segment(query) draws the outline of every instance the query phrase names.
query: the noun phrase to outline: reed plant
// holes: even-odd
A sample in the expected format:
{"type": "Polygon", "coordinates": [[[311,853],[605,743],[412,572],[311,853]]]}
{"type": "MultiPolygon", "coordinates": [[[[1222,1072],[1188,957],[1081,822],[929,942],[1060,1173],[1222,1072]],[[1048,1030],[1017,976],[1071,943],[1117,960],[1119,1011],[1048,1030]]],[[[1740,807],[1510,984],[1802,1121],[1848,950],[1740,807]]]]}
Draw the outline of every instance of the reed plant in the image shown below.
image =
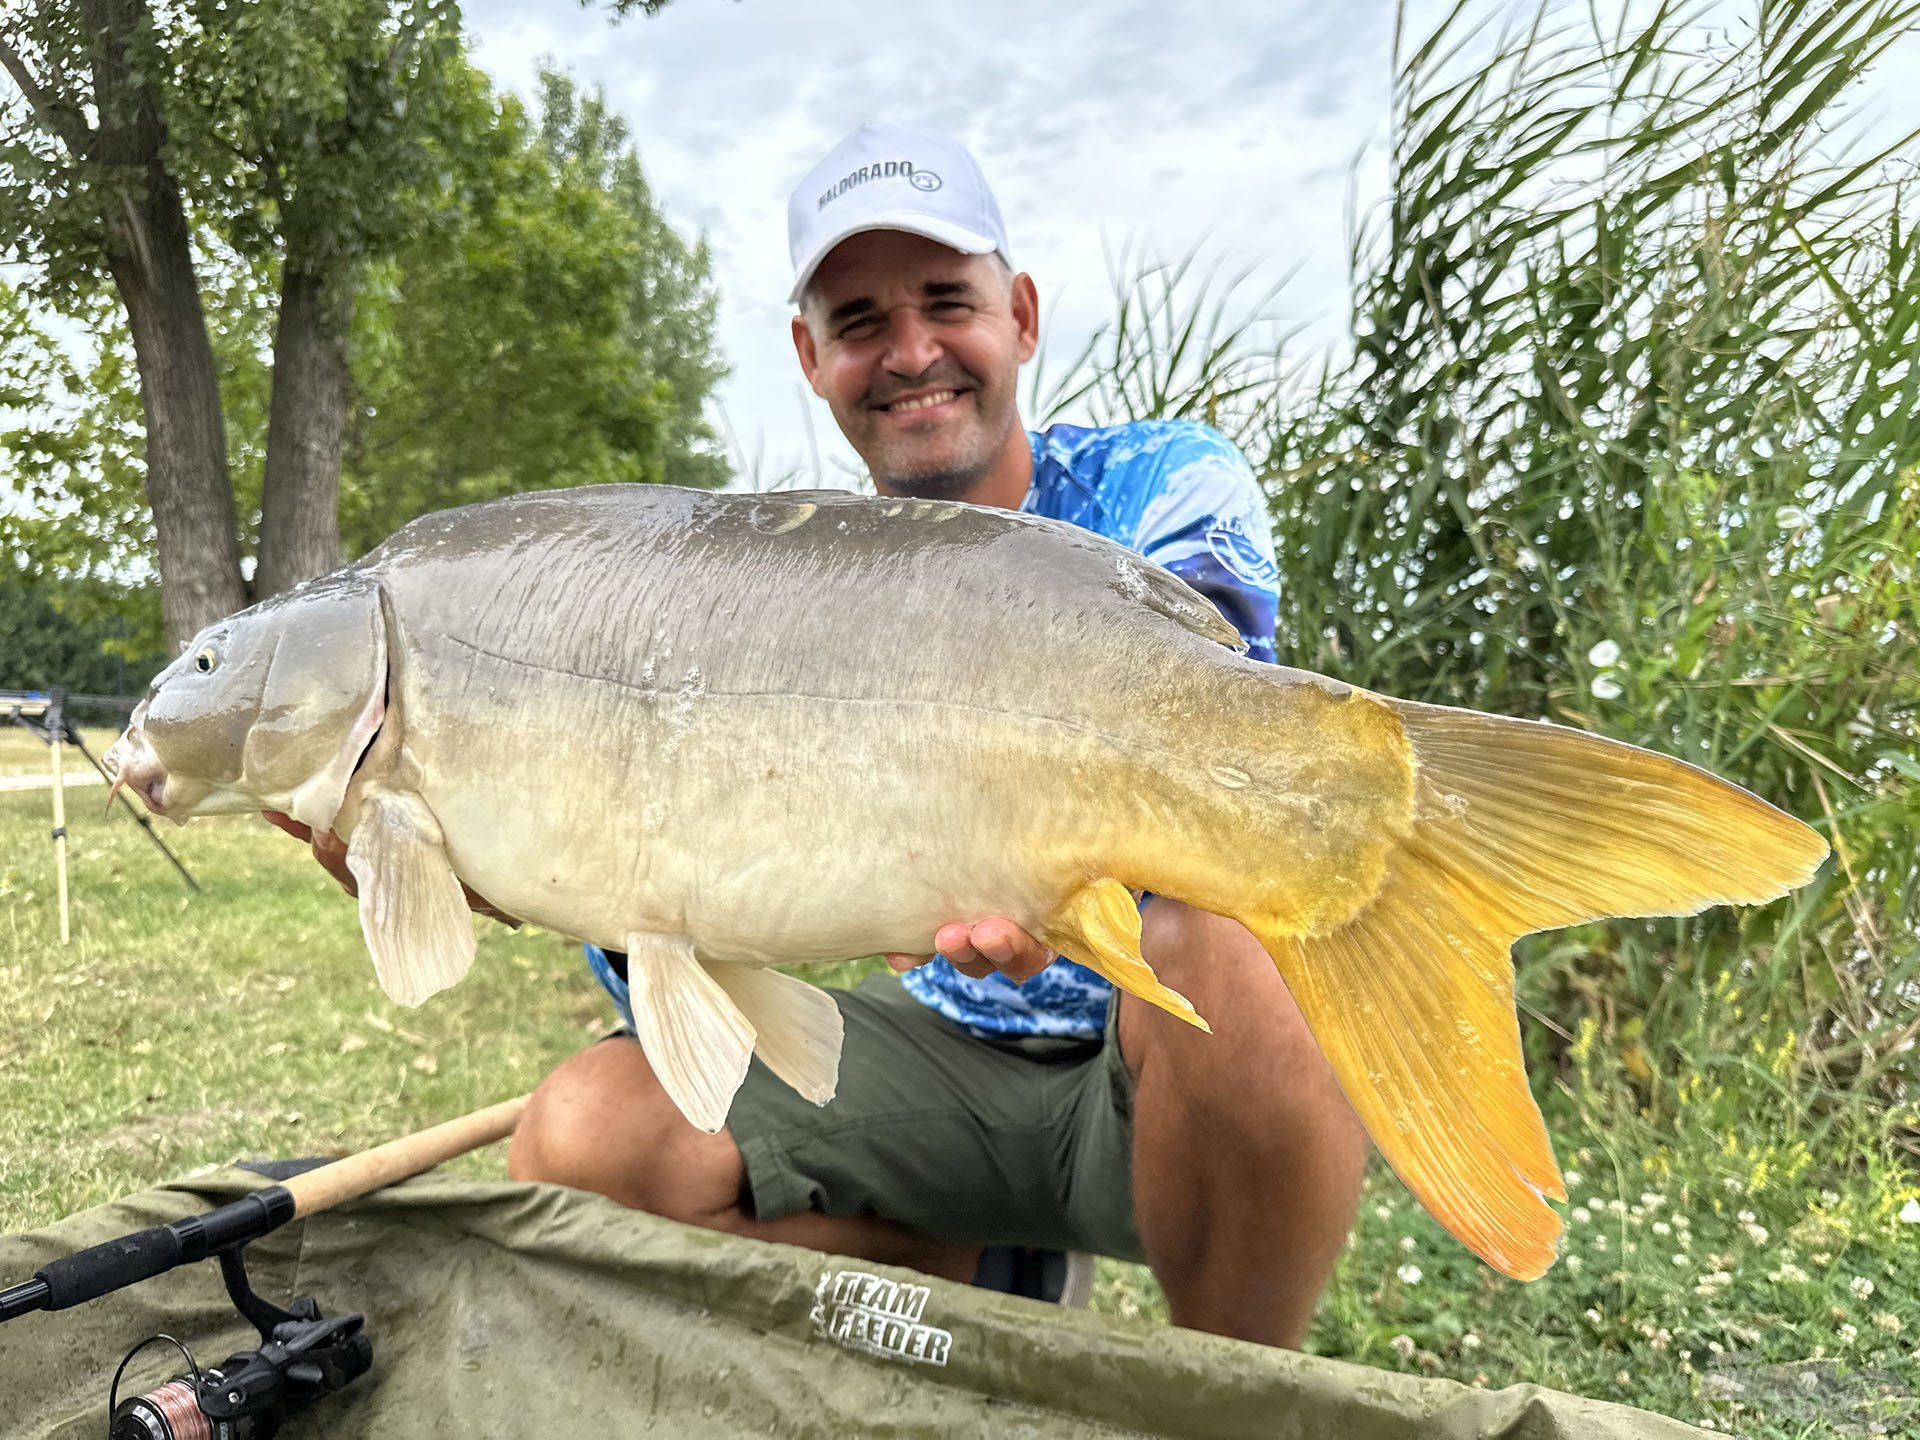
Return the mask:
{"type": "Polygon", "coordinates": [[[1848,107],[1862,77],[1891,44],[1915,38],[1916,5],[1882,0],[1774,0],[1748,7],[1620,7],[1639,19],[1607,28],[1588,9],[1549,5],[1495,28],[1505,10],[1461,0],[1428,34],[1398,40],[1386,196],[1351,229],[1348,344],[1305,361],[1273,345],[1260,306],[1195,261],[1122,270],[1114,317],[1045,393],[1052,409],[1112,420],[1168,414],[1210,420],[1238,439],[1267,486],[1280,554],[1282,659],[1398,695],[1570,723],[1701,763],[1815,824],[1834,842],[1835,861],[1793,899],[1759,910],[1592,927],[1522,946],[1521,992],[1563,1077],[1598,1045],[1631,1113],[1674,1114],[1679,1073],[1722,1080],[1730,1120],[1755,1085],[1788,1084],[1809,1120],[1865,1106],[1885,1136],[1915,1152],[1920,1001],[1920,289],[1915,134],[1864,147],[1848,107]]]}

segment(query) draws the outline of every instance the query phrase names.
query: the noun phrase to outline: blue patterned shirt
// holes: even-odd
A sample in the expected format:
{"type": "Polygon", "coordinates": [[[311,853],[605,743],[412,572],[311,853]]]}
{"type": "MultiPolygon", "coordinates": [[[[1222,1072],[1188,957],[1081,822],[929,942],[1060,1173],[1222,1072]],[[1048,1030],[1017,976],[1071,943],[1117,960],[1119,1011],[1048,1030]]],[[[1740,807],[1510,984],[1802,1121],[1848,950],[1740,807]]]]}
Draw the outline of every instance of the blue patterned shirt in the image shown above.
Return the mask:
{"type": "MultiPolygon", "coordinates": [[[[1250,658],[1274,662],[1278,575],[1267,511],[1249,465],[1234,445],[1212,428],[1185,421],[1147,421],[1096,429],[1059,425],[1030,435],[1035,469],[1022,511],[1072,523],[1123,544],[1173,572],[1213,602],[1246,639],[1250,658]]],[[[1036,1035],[1096,1038],[1102,1035],[1111,986],[1092,972],[1063,958],[1020,987],[996,973],[982,980],[969,979],[940,956],[902,977],[907,990],[923,1003],[978,1036],[1036,1035]]]]}

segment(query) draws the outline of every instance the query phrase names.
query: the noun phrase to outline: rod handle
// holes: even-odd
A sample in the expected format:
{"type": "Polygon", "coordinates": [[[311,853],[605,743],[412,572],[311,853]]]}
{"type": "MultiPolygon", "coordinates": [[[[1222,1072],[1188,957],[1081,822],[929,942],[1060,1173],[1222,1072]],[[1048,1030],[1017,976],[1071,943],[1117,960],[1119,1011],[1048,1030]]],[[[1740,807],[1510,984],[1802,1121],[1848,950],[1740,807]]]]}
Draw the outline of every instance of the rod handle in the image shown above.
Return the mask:
{"type": "Polygon", "coordinates": [[[287,1180],[284,1187],[293,1195],[296,1217],[309,1215],[416,1175],[457,1156],[509,1136],[515,1127],[529,1098],[523,1095],[330,1163],[287,1180]]]}

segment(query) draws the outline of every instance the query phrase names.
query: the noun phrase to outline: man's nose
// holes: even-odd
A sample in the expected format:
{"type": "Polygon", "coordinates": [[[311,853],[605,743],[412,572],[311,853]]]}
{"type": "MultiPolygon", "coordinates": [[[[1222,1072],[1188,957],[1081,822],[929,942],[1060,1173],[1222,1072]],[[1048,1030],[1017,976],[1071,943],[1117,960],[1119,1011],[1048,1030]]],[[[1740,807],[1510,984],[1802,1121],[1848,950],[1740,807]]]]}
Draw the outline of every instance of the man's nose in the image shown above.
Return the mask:
{"type": "Polygon", "coordinates": [[[942,352],[933,328],[916,308],[904,307],[893,314],[888,330],[888,345],[882,362],[888,370],[903,376],[918,376],[931,367],[940,357],[942,352]]]}

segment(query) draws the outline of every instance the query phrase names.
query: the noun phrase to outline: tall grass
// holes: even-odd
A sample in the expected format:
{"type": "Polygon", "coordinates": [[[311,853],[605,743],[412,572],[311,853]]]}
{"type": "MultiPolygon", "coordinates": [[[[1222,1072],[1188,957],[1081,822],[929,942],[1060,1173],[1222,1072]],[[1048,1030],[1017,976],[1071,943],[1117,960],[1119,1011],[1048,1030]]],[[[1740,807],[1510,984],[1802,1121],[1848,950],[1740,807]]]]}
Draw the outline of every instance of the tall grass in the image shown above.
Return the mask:
{"type": "Polygon", "coordinates": [[[1609,1056],[1628,1111],[1673,1112],[1673,1073],[1705,1077],[1734,1122],[1757,1088],[1790,1089],[1797,1116],[1872,1115],[1879,1133],[1920,1151],[1920,942],[1920,255],[1913,134],[1875,152],[1847,146],[1849,96],[1875,59],[1914,28],[1919,6],[1887,0],[1772,0],[1747,8],[1628,7],[1641,21],[1607,30],[1590,11],[1550,5],[1495,31],[1486,5],[1462,0],[1428,35],[1397,43],[1388,193],[1352,236],[1350,347],[1307,365],[1278,358],[1217,281],[1191,267],[1138,268],[1123,277],[1117,314],[1048,397],[1108,420],[1155,414],[1211,419],[1237,437],[1267,484],[1280,552],[1282,657],[1390,693],[1572,723],[1703,763],[1817,825],[1834,841],[1837,858],[1812,886],[1767,909],[1593,928],[1536,942],[1522,951],[1521,990],[1568,1074],[1609,1056]]]}

